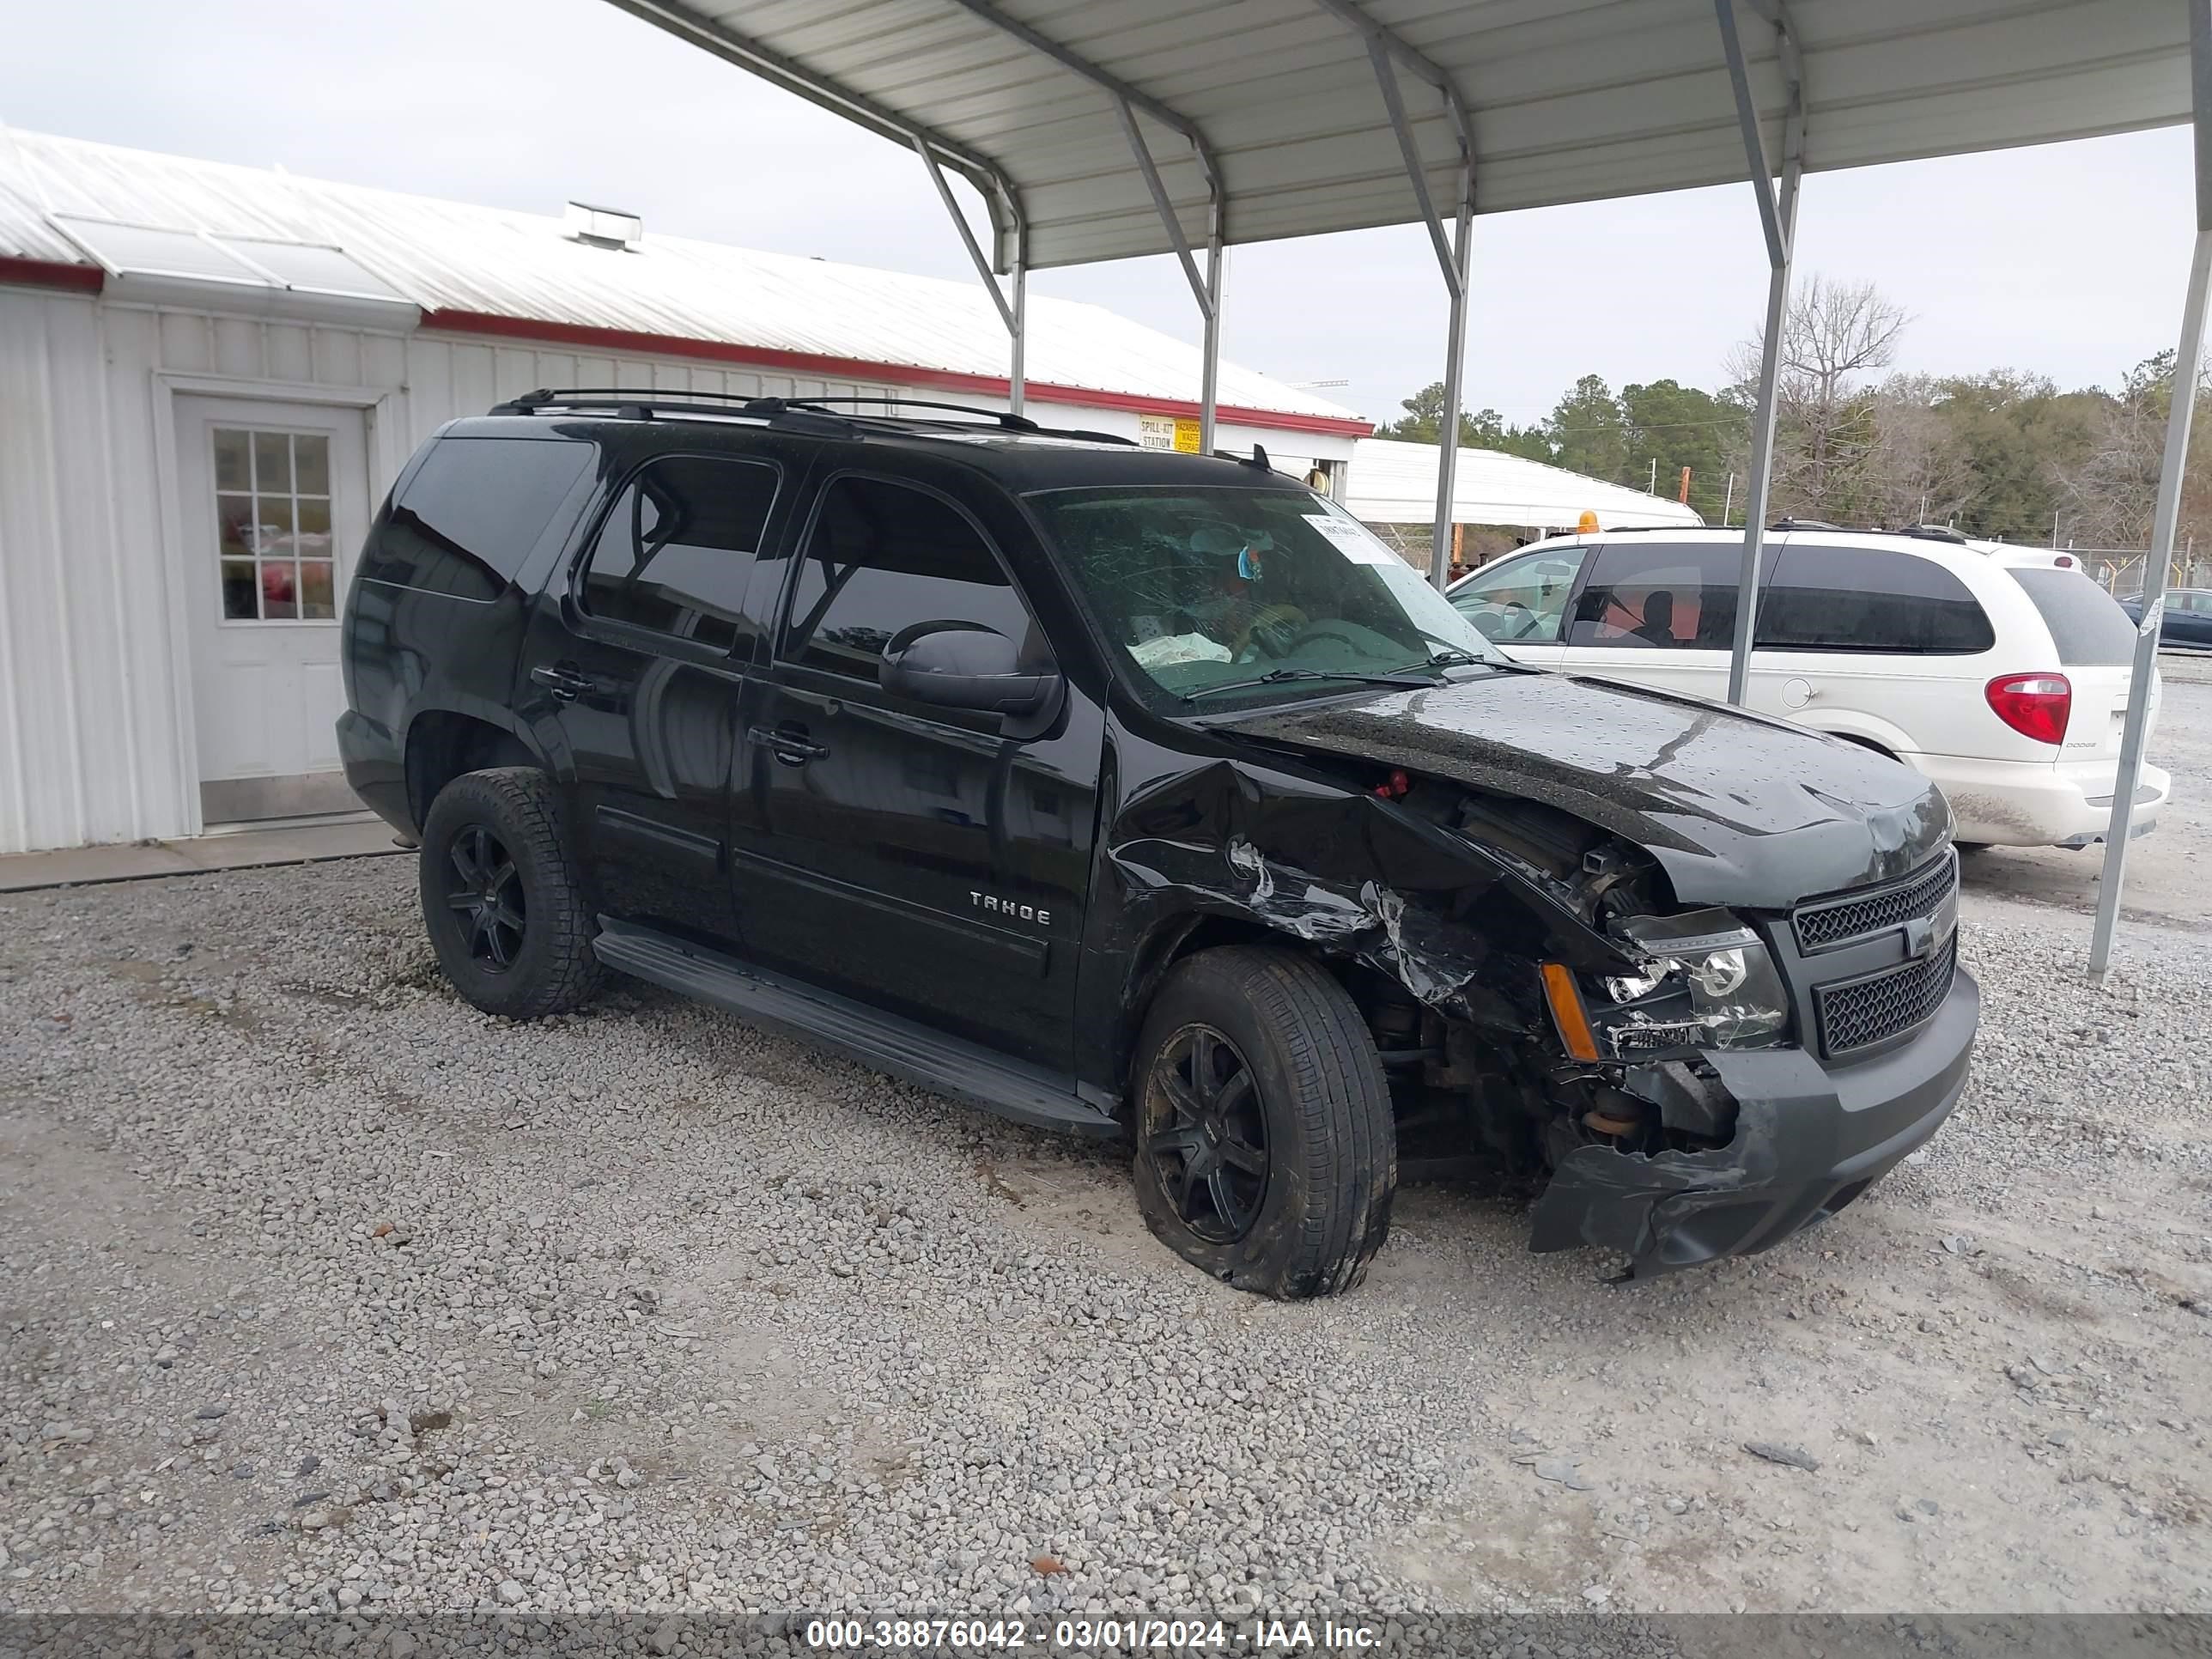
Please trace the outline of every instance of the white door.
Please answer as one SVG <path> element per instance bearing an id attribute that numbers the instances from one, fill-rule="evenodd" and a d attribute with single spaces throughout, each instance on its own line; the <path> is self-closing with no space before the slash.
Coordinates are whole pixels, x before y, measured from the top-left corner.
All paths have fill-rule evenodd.
<path id="1" fill-rule="evenodd" d="M 365 537 L 368 511 L 364 416 L 361 410 L 259 400 L 179 398 L 177 437 L 203 820 L 211 823 L 352 809 L 357 804 L 344 786 L 332 727 L 342 709 L 338 615 L 356 551 Z"/>

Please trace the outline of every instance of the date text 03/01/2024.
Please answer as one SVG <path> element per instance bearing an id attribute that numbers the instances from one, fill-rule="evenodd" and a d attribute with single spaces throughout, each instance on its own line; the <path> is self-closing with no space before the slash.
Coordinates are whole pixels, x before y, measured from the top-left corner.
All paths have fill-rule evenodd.
<path id="1" fill-rule="evenodd" d="M 1381 1633 L 1372 1626 L 1331 1620 L 1108 1619 L 1066 1618 L 1053 1620 L 980 1618 L 832 1619 L 809 1620 L 803 1632 L 808 1647 L 830 1650 L 988 1651 L 1024 1650 L 1121 1651 L 1234 1648 L 1254 1651 L 1361 1650 L 1377 1646 Z"/>

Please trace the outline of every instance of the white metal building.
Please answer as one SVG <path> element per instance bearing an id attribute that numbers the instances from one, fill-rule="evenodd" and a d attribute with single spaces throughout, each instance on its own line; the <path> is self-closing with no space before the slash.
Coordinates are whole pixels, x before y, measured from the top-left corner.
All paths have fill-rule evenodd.
<path id="1" fill-rule="evenodd" d="M 586 210 L 559 217 L 502 211 L 0 129 L 0 853 L 197 833 L 214 823 L 349 809 L 331 729 L 340 706 L 336 611 L 374 507 L 413 448 L 441 422 L 537 386 L 627 386 L 757 395 L 897 392 L 1006 406 L 1006 334 L 998 311 L 975 286 L 638 233 L 635 220 Z M 1034 418 L 1195 448 L 1200 351 L 1097 307 L 1041 298 L 1030 302 L 1027 398 Z M 1264 444 L 1279 467 L 1341 469 L 1371 425 L 1328 401 L 1224 362 L 1219 369 L 1219 446 Z"/>
<path id="2" fill-rule="evenodd" d="M 1455 524 L 1518 526 L 1534 530 L 1576 527 L 1584 512 L 1595 512 L 1601 527 L 1701 527 L 1705 520 L 1694 509 L 1680 502 L 1499 451 L 1460 447 L 1454 471 L 1451 521 Z M 1358 517 L 1371 524 L 1428 525 L 1436 513 L 1440 454 L 1438 446 L 1378 438 L 1357 440 L 1341 500 Z"/>

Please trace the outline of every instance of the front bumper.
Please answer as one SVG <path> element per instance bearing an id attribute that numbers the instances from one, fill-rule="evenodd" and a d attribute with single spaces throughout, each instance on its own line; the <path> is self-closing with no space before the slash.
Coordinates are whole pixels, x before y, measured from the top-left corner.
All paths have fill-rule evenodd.
<path id="1" fill-rule="evenodd" d="M 1649 1277 L 1729 1255 L 1756 1253 L 1839 1211 L 1934 1133 L 1955 1106 L 1966 1085 L 1979 1007 L 1978 988 L 1962 968 L 1938 1012 L 1910 1042 L 1854 1065 L 1826 1066 L 1802 1048 L 1713 1052 L 1705 1057 L 1739 1106 L 1735 1136 L 1728 1146 L 1711 1152 L 1635 1156 L 1596 1145 L 1579 1147 L 1562 1159 L 1534 1208 L 1530 1248 L 1540 1252 L 1593 1245 L 1627 1254 L 1632 1277 Z"/>

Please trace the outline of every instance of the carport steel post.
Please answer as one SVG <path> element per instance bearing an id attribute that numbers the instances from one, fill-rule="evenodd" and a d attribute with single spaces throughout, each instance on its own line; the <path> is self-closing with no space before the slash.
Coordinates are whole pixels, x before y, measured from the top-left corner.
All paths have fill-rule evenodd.
<path id="1" fill-rule="evenodd" d="M 1781 343 L 1786 321 L 1792 270 L 1796 210 L 1803 165 L 1802 67 L 1782 0 L 1747 0 L 1773 27 L 1788 98 L 1784 125 L 1781 186 L 1778 197 L 1749 82 L 1733 0 L 1714 0 L 1718 25 L 1771 267 L 1746 502 L 1747 513 L 1727 699 L 1738 707 L 1746 702 L 1749 660 L 1754 636 L 1763 542 L 1769 510 Z"/>
<path id="2" fill-rule="evenodd" d="M 2106 842 L 2106 854 L 2088 965 L 2091 979 L 2101 984 L 2108 972 L 2112 944 L 2122 901 L 2127 851 L 2147 737 L 2164 597 L 2170 576 L 2188 446 L 2200 373 L 2209 288 L 2212 288 L 2212 0 L 2184 0 L 2189 11 L 2197 234 L 2179 338 L 2150 550 L 2146 559 L 2143 611 L 2136 638 L 2129 701 Z"/>
<path id="3" fill-rule="evenodd" d="M 1316 0 L 1316 3 L 1362 33 L 1408 180 L 1445 282 L 1448 298 L 1447 354 L 1438 434 L 1438 479 L 1430 564 L 1430 580 L 1440 591 L 1449 586 L 1455 505 L 1456 459 L 1464 365 L 1467 299 L 1470 280 L 1472 222 L 1475 205 L 1473 136 L 1468 109 L 1446 71 L 1394 33 L 1367 16 L 1352 0 Z M 1438 90 L 1452 124 L 1458 155 L 1453 232 L 1447 239 L 1404 105 L 1394 58 Z"/>

